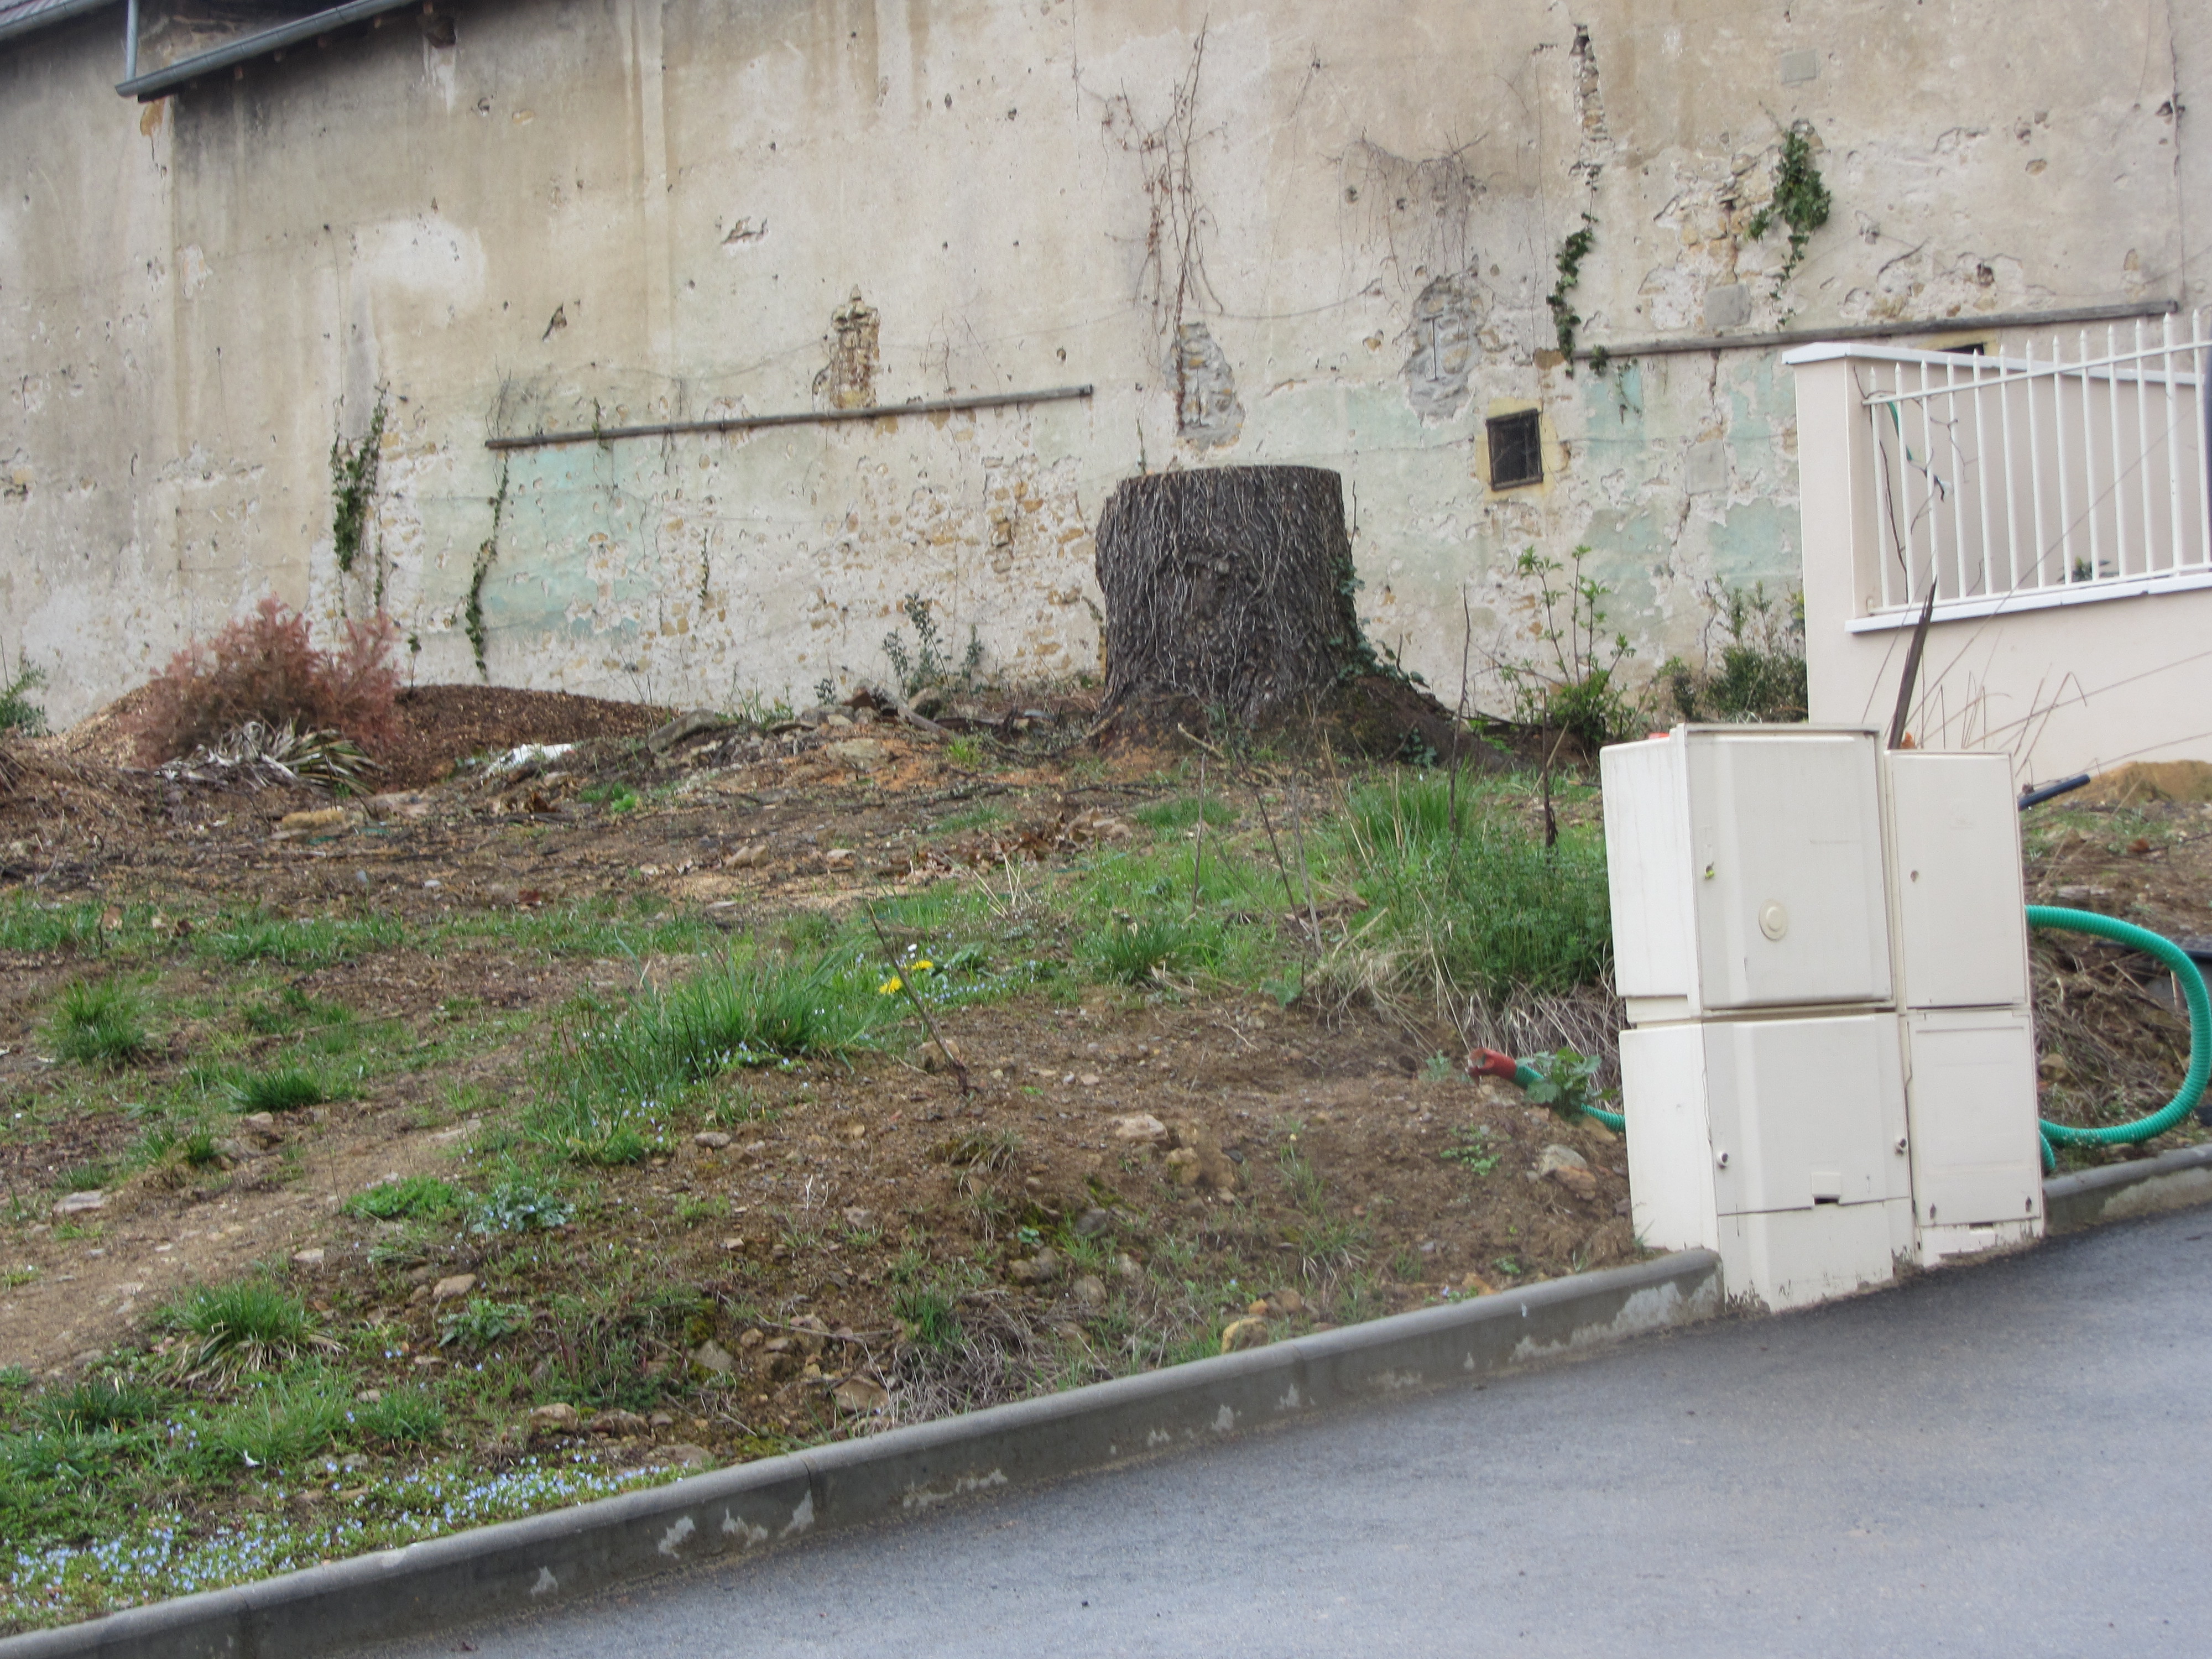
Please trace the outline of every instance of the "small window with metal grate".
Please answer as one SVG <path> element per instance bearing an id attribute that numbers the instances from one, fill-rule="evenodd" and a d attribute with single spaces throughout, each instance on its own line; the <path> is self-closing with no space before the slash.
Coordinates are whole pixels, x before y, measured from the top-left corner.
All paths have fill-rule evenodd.
<path id="1" fill-rule="evenodd" d="M 1491 489 L 1504 489 L 1541 482 L 1543 476 L 1540 415 L 1533 410 L 1492 417 L 1486 422 Z"/>

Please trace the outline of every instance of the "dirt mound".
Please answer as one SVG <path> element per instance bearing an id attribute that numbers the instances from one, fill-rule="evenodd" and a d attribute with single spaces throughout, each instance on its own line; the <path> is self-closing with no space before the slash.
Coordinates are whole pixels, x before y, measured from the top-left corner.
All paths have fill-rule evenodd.
<path id="1" fill-rule="evenodd" d="M 573 743 L 598 738 L 642 736 L 669 719 L 673 711 L 666 708 L 617 702 L 565 693 L 490 686 L 443 684 L 416 687 L 402 692 L 397 701 L 400 739 L 377 757 L 386 769 L 378 783 L 385 789 L 415 788 L 447 775 L 455 762 L 473 753 L 507 750 L 523 744 Z"/>
<path id="2" fill-rule="evenodd" d="M 2078 797 L 2081 804 L 2131 805 L 2159 801 L 2192 803 L 2212 802 L 2212 764 L 2201 761 L 2134 762 L 2097 775 Z"/>

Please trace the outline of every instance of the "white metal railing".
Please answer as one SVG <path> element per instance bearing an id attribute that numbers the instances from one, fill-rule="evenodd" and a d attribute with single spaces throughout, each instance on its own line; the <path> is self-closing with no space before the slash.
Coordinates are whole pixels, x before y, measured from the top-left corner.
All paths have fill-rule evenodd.
<path id="1" fill-rule="evenodd" d="M 2212 584 L 2212 469 L 2208 469 L 2208 338 L 2201 311 L 2180 331 L 2171 314 L 2149 329 L 2138 319 L 2130 343 L 2110 326 L 2100 355 L 2085 329 L 2071 362 L 2056 336 L 2047 361 L 2030 345 L 2018 358 L 1883 350 L 1855 360 L 1872 441 L 1872 465 L 1855 486 L 1872 492 L 1874 569 L 1861 566 L 1862 626 L 1881 627 L 1919 611 L 1933 587 L 1938 615 L 1971 615 Z"/>

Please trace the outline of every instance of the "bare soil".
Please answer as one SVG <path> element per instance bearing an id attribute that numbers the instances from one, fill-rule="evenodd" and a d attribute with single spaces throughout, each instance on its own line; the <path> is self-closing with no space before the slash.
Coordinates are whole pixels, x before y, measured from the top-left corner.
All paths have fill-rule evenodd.
<path id="1" fill-rule="evenodd" d="M 605 1249 L 649 1253 L 659 1273 L 722 1310 L 659 1343 L 652 1364 L 683 1375 L 687 1350 L 710 1339 L 733 1358 L 717 1412 L 680 1429 L 719 1456 L 827 1424 L 823 1380 L 898 1364 L 893 1258 L 916 1239 L 937 1272 L 975 1273 L 968 1315 L 1028 1340 L 1098 1346 L 1098 1375 L 1128 1364 L 1105 1348 L 1141 1326 L 1167 1261 L 1243 1261 L 1261 1331 L 1273 1335 L 1616 1261 L 1632 1255 L 1623 1147 L 1595 1125 L 1566 1126 L 1498 1085 L 1431 1079 L 1423 1064 L 1460 1036 L 1354 1010 L 1330 1016 L 1230 990 L 1025 996 L 939 1016 L 977 1087 L 966 1097 L 921 1045 L 752 1080 L 757 1121 L 685 1126 L 663 1157 L 605 1172 L 596 1219 L 565 1229 L 549 1250 L 499 1253 L 460 1237 L 412 1263 L 371 1257 L 392 1229 L 339 1213 L 344 1198 L 386 1176 L 459 1169 L 466 1150 L 508 1116 L 580 994 L 613 999 L 689 965 L 538 955 L 492 944 L 435 954 L 398 947 L 284 975 L 301 992 L 402 1026 L 428 1049 L 457 1005 L 507 1014 L 466 1057 L 379 1075 L 358 1097 L 290 1115 L 212 1171 L 148 1171 L 70 1224 L 48 1213 L 66 1170 L 117 1156 L 141 1133 L 123 1091 L 107 1108 L 0 1132 L 0 1200 L 15 1206 L 0 1294 L 0 1361 L 55 1376 L 142 1335 L 143 1316 L 179 1289 L 276 1261 L 326 1310 L 391 1322 L 406 1334 L 388 1361 L 394 1380 L 441 1365 L 432 1279 L 474 1272 L 484 1293 L 527 1301 L 557 1292 Z M 1037 739 L 975 768 L 896 723 L 712 732 L 662 756 L 639 743 L 669 712 L 519 692 L 431 687 L 408 702 L 414 735 L 391 781 L 430 787 L 340 825 L 288 831 L 285 814 L 327 804 L 303 792 L 185 789 L 104 763 L 86 737 L 17 747 L 0 799 L 0 896 L 152 905 L 182 938 L 220 908 L 253 903 L 274 916 L 394 917 L 410 924 L 611 900 L 750 928 L 939 880 L 999 879 L 1127 834 L 1131 807 L 1176 790 L 1174 753 L 1122 742 L 1104 760 L 1051 752 L 1080 716 L 1006 714 Z M 2038 942 L 2047 1112 L 2093 1121 L 2155 1106 L 2174 1085 L 2181 1030 L 2140 957 L 2075 941 Z M 2170 934 L 2212 933 L 2212 805 L 2154 799 L 2071 805 L 2031 820 L 2030 897 L 2134 916 Z M 99 969 L 95 946 L 0 958 L 0 1113 L 21 1112 L 52 1086 L 40 1023 L 60 987 Z M 1036 1278 L 1036 1239 L 1069 1226 L 1095 1242 L 1115 1320 L 1073 1267 Z M 455 763 L 526 742 L 582 742 L 561 768 L 488 775 Z M 191 1004 L 224 971 L 183 958 L 163 968 L 163 996 Z M 183 1020 L 139 1076 L 157 1082 L 190 1064 L 196 1033 Z M 1536 1176 L 1550 1146 L 1579 1152 L 1588 1177 Z M 1441 1155 L 1480 1133 L 1497 1164 L 1485 1173 Z M 945 820 L 989 805 L 1000 818 L 947 832 Z"/>
<path id="2" fill-rule="evenodd" d="M 1423 1077 L 1423 1064 L 1456 1038 L 1358 1013 L 1334 1019 L 1229 990 L 1175 995 L 1094 989 L 1077 1003 L 1038 994 L 939 1016 L 978 1086 L 969 1098 L 916 1048 L 755 1082 L 762 1121 L 736 1126 L 724 1149 L 681 1138 L 668 1158 L 603 1173 L 602 1220 L 568 1229 L 568 1256 L 494 1263 L 464 1242 L 427 1266 L 486 1274 L 486 1291 L 525 1299 L 552 1291 L 611 1227 L 678 1281 L 787 1321 L 803 1312 L 851 1331 L 891 1331 L 886 1267 L 906 1238 L 922 1238 L 942 1266 L 988 1263 L 978 1306 L 1031 1330 L 1084 1330 L 1071 1271 L 1032 1285 L 1011 1276 L 1039 1232 L 1089 1218 L 1107 1261 L 1151 1262 L 1167 1243 L 1268 1264 L 1251 1291 L 1277 1333 L 1613 1261 L 1631 1254 L 1623 1147 L 1595 1125 L 1570 1127 L 1497 1085 Z M 1128 809 L 1174 789 L 1174 755 L 1123 743 L 1103 765 L 1011 750 L 988 769 L 962 769 L 942 745 L 890 723 L 758 734 L 712 732 L 672 756 L 651 757 L 635 740 L 668 713 L 535 694 L 437 687 L 407 705 L 423 720 L 400 776 L 447 781 L 344 826 L 292 833 L 283 816 L 327 804 L 306 792 L 185 789 L 102 763 L 82 739 L 41 744 L 0 809 L 9 882 L 41 903 L 94 896 L 117 908 L 150 903 L 185 938 L 219 908 L 253 903 L 272 916 L 387 916 L 414 923 L 608 900 L 698 915 L 732 930 L 928 884 L 1055 861 L 1129 832 Z M 398 1319 L 414 1333 L 395 1374 L 437 1358 L 433 1309 L 403 1270 L 368 1261 L 387 1228 L 338 1214 L 343 1199 L 386 1176 L 454 1169 L 484 1122 L 453 1122 L 439 1104 L 473 1085 L 492 1126 L 530 1085 L 552 1029 L 580 992 L 616 997 L 688 965 L 400 948 L 283 976 L 300 991 L 430 1040 L 456 1000 L 514 1014 L 511 1028 L 465 1062 L 373 1080 L 362 1097 L 287 1117 L 224 1170 L 142 1174 L 73 1228 L 46 1215 L 66 1170 L 119 1156 L 143 1132 L 123 1103 L 0 1139 L 0 1198 L 31 1217 L 6 1245 L 18 1284 L 0 1294 L 0 1362 L 52 1374 L 138 1337 L 138 1321 L 185 1284 L 217 1280 L 320 1246 L 321 1265 L 289 1267 L 325 1306 Z M 57 990 L 100 965 L 81 950 L 0 962 L 0 1110 L 49 1087 L 40 1023 Z M 714 1431 L 731 1439 L 811 1423 L 808 1389 L 726 1328 L 718 1339 L 762 1373 L 745 1414 Z M 455 761 L 524 743 L 584 741 L 558 771 L 452 772 Z M 197 1034 L 188 1021 L 163 1032 L 164 1052 L 133 1074 L 151 1085 L 190 1064 Z M 1592 1172 L 1576 1189 L 1529 1174 L 1545 1146 L 1577 1148 Z M 191 1003 L 225 970 L 206 963 L 164 969 L 162 998 Z M 1449 1137 L 1482 1129 L 1498 1162 L 1486 1176 L 1441 1158 Z M 993 730 L 1031 726 L 1041 750 L 1081 720 L 1011 711 Z M 653 797 L 633 807 L 584 798 L 617 778 Z M 947 834 L 938 824 L 988 804 L 999 820 Z M 1009 1150 L 979 1160 L 957 1150 L 981 1133 Z M 1144 1114 L 1163 1132 L 1131 1140 L 1116 1124 Z M 1316 1255 L 1322 1215 L 1340 1230 Z"/>

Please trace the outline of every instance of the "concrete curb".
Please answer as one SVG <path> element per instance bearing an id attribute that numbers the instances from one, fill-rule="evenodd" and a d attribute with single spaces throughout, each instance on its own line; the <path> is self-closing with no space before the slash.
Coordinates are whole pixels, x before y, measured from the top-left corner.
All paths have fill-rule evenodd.
<path id="1" fill-rule="evenodd" d="M 2212 1201 L 2212 1144 L 2177 1149 L 2153 1158 L 2105 1166 L 2046 1181 L 2045 1187 L 2046 1231 L 2054 1233 Z"/>
<path id="2" fill-rule="evenodd" d="M 1442 1386 L 1714 1315 L 1723 1304 L 1719 1261 L 1710 1251 L 1689 1251 L 1473 1301 L 1444 1305 L 681 1480 L 667 1486 L 0 1641 L 0 1659 L 100 1655 L 105 1659 L 268 1659 L 315 1655 L 541 1609 L 678 1566 L 739 1557 L 799 1537 L 916 1514 L 975 1492 L 1030 1486 L 1410 1390 Z"/>

